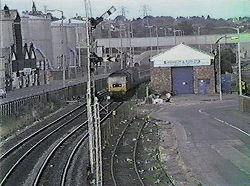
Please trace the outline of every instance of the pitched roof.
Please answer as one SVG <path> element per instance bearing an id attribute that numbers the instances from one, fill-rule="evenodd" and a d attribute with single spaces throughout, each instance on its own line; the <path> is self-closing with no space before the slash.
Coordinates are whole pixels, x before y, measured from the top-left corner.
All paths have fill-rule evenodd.
<path id="1" fill-rule="evenodd" d="M 183 44 L 180 44 L 176 46 L 151 58 L 151 61 L 171 61 L 184 60 L 201 59 L 213 59 L 214 57 L 213 55 L 203 52 L 188 46 Z"/>

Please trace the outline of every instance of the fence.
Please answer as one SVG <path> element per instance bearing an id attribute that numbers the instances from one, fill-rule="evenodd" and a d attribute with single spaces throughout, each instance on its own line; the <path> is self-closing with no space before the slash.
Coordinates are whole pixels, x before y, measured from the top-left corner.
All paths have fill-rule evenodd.
<path id="1" fill-rule="evenodd" d="M 35 95 L 28 97 L 16 100 L 6 103 L 0 105 L 0 118 L 6 116 L 11 116 L 11 114 L 17 113 L 25 107 L 31 108 L 37 104 L 43 102 L 48 102 L 54 100 L 69 100 L 73 98 L 74 97 L 83 96 L 87 91 L 87 86 L 86 81 L 85 83 L 81 83 L 74 85 L 66 87 L 51 91 L 42 93 L 38 95 Z M 96 80 L 96 91 L 99 91 L 106 88 L 107 87 L 106 78 L 102 79 L 100 79 Z"/>

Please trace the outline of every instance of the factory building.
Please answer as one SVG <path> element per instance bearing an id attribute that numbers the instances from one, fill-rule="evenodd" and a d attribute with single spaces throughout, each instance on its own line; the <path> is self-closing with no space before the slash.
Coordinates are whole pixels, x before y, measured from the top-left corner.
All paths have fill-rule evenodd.
<path id="1" fill-rule="evenodd" d="M 214 56 L 200 51 L 183 44 L 180 44 L 164 52 L 152 57 L 151 60 L 153 63 L 153 68 L 151 74 L 151 83 L 154 90 L 160 93 L 170 92 L 174 94 L 208 94 L 215 93 L 215 79 L 214 66 L 213 62 Z"/>
<path id="2" fill-rule="evenodd" d="M 37 50 L 38 50 L 43 53 L 44 56 L 47 60 L 50 66 L 52 66 L 53 62 L 53 58 L 52 39 L 52 35 L 50 26 L 51 22 L 51 18 L 50 14 L 44 14 L 40 13 L 40 11 L 37 12 L 33 7 L 33 11 L 28 12 L 28 11 L 23 12 L 21 18 L 22 33 L 23 41 L 24 43 L 28 43 L 32 42 Z"/>
<path id="3" fill-rule="evenodd" d="M 87 47 L 86 40 L 86 27 L 84 22 L 80 20 L 72 19 L 68 19 L 70 20 L 66 20 L 62 21 L 62 20 L 55 21 L 51 23 L 52 41 L 52 48 L 54 53 L 53 58 L 53 62 L 54 60 L 53 66 L 57 69 L 62 69 L 63 67 L 62 55 L 63 53 L 64 57 L 66 68 L 83 67 L 86 71 L 86 45 Z"/>

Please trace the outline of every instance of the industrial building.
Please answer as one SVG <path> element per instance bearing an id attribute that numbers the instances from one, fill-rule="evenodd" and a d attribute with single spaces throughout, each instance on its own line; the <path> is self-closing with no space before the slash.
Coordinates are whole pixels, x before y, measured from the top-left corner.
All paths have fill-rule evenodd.
<path id="1" fill-rule="evenodd" d="M 153 68 L 151 74 L 151 83 L 154 90 L 159 93 L 170 92 L 174 94 L 200 94 L 215 93 L 215 78 L 214 67 L 213 62 L 214 56 L 200 51 L 183 44 L 180 44 L 164 52 L 152 57 L 151 60 L 153 63 Z"/>
<path id="2" fill-rule="evenodd" d="M 0 39 L 1 43 L 0 70 L 0 88 L 5 89 L 8 91 L 17 88 L 21 88 L 26 86 L 39 85 L 49 82 L 46 77 L 50 74 L 55 75 L 55 79 L 60 79 L 61 77 L 62 69 L 65 68 L 67 72 L 67 77 L 70 78 L 82 75 L 86 69 L 86 25 L 78 15 L 75 19 L 52 21 L 52 13 L 44 13 L 37 10 L 34 1 L 31 11 L 24 11 L 20 16 L 17 10 L 10 10 L 6 5 L 1 11 L 1 17 L 0 21 L 1 29 Z M 24 50 L 28 47 L 29 55 L 31 50 L 28 46 L 32 42 L 32 51 L 33 49 L 36 62 L 34 68 L 32 62 L 32 71 L 36 70 L 37 78 L 35 78 L 36 83 L 26 84 L 28 85 L 22 84 L 27 80 L 22 80 L 17 76 L 22 74 L 22 72 L 20 73 L 14 69 L 12 64 L 19 60 L 30 60 L 31 55 L 25 56 Z M 64 58 L 64 64 L 62 58 L 62 54 Z M 23 49 L 25 43 L 27 43 Z M 52 80 L 51 76 L 49 79 Z"/>
<path id="3" fill-rule="evenodd" d="M 87 46 L 86 41 L 86 26 L 84 21 L 74 19 L 70 19 L 68 20 L 60 20 L 51 22 L 51 27 L 52 41 L 51 39 L 53 54 L 53 67 L 57 69 L 62 69 L 63 64 L 62 62 L 61 55 L 65 55 L 66 62 L 66 66 L 67 68 L 72 67 L 84 67 L 86 60 L 83 55 L 86 54 L 86 50 Z M 86 70 L 86 66 L 84 69 Z"/>
<path id="4" fill-rule="evenodd" d="M 22 12 L 21 19 L 22 34 L 22 38 L 24 43 L 28 43 L 32 42 L 36 50 L 38 50 L 46 59 L 50 67 L 53 63 L 53 55 L 52 44 L 51 39 L 52 41 L 52 35 L 50 26 L 51 22 L 51 14 L 44 14 L 41 12 L 36 10 L 36 8 L 34 2 L 33 3 L 32 11 L 28 11 Z"/>

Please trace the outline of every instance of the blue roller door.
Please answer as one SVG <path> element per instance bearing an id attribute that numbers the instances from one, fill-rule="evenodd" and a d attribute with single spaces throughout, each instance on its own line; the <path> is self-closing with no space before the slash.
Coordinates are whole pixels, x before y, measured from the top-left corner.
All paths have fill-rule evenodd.
<path id="1" fill-rule="evenodd" d="M 191 67 L 175 67 L 173 68 L 172 69 L 172 75 L 173 83 L 172 81 L 173 89 L 174 94 L 192 94 L 194 93 L 193 78 L 193 68 Z"/>

